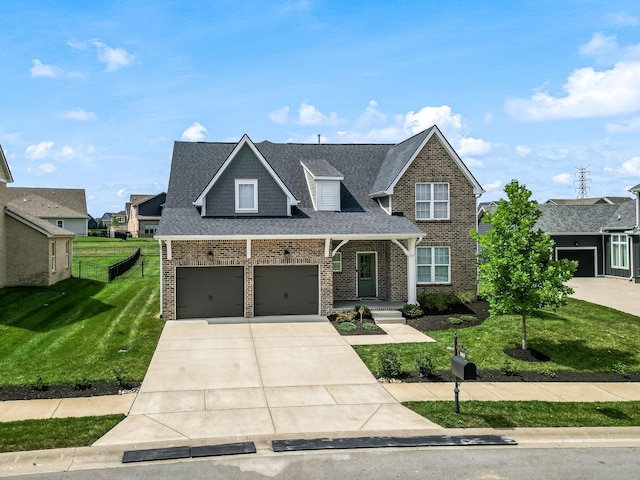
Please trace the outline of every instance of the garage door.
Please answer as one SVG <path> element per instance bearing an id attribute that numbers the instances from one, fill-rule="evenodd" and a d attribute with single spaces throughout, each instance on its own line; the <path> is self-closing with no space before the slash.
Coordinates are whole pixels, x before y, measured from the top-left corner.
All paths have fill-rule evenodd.
<path id="1" fill-rule="evenodd" d="M 230 317 L 244 317 L 244 288 L 243 267 L 179 267 L 176 271 L 176 315 L 177 319 Z"/>
<path id="2" fill-rule="evenodd" d="M 255 316 L 308 314 L 319 314 L 319 297 L 318 266 L 255 266 L 254 275 L 255 279 L 254 296 L 255 303 L 254 312 Z"/>
<path id="3" fill-rule="evenodd" d="M 595 258 L 595 249 L 577 249 L 575 250 L 557 250 L 557 255 L 558 259 L 566 259 L 578 261 L 578 267 L 574 274 L 575 277 L 596 277 Z"/>

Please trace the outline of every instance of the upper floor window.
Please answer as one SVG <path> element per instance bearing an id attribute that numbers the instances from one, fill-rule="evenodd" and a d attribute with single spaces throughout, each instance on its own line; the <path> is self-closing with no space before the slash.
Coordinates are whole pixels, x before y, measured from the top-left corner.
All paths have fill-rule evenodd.
<path id="1" fill-rule="evenodd" d="M 64 220 L 57 220 L 56 223 L 57 226 L 61 228 L 64 228 Z"/>
<path id="2" fill-rule="evenodd" d="M 611 264 L 612 268 L 628 269 L 628 250 L 627 235 L 612 235 L 611 240 Z"/>
<path id="3" fill-rule="evenodd" d="M 449 183 L 416 183 L 415 187 L 416 209 L 416 220 L 449 219 Z"/>
<path id="4" fill-rule="evenodd" d="M 450 247 L 417 247 L 416 257 L 417 267 L 417 279 L 418 283 L 450 283 Z"/>
<path id="5" fill-rule="evenodd" d="M 235 179 L 235 209 L 236 213 L 245 213 L 258 212 L 258 183 L 257 179 L 249 180 L 241 179 Z"/>

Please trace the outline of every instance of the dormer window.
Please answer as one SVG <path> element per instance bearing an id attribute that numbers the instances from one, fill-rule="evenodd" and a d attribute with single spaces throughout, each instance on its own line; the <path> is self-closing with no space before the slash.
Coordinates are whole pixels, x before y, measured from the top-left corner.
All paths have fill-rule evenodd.
<path id="1" fill-rule="evenodd" d="M 304 171 L 313 205 L 316 211 L 341 211 L 340 192 L 341 182 L 345 177 L 325 160 L 319 159 L 301 161 Z"/>
<path id="2" fill-rule="evenodd" d="M 236 213 L 258 213 L 258 183 L 257 179 L 235 179 L 235 209 Z"/>

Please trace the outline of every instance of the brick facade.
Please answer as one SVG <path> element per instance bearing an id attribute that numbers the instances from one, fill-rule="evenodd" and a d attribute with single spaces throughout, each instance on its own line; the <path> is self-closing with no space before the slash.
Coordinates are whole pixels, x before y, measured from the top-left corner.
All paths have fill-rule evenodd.
<path id="1" fill-rule="evenodd" d="M 267 265 L 318 265 L 320 289 L 319 314 L 328 315 L 333 309 L 332 266 L 331 258 L 324 257 L 324 240 L 291 240 L 253 240 L 250 244 L 251 256 L 247 259 L 247 242 L 239 240 L 183 241 L 171 241 L 172 260 L 167 259 L 167 245 L 162 243 L 162 305 L 163 317 L 169 320 L 175 320 L 176 267 L 191 266 L 244 266 L 245 317 L 254 317 L 253 302 L 254 280 L 252 267 Z"/>
<path id="2" fill-rule="evenodd" d="M 423 149 L 396 185 L 392 201 L 393 213 L 401 212 L 424 231 L 426 235 L 417 246 L 450 246 L 451 276 L 451 283 L 444 285 L 418 285 L 418 293 L 439 291 L 456 292 L 476 291 L 475 241 L 470 237 L 470 231 L 476 228 L 476 198 L 471 184 L 436 136 L 432 136 Z M 416 182 L 449 182 L 450 219 L 444 220 L 417 221 L 415 213 L 415 186 Z M 402 282 L 406 283 L 406 274 L 399 269 L 393 272 L 391 283 L 399 286 Z M 392 262 L 399 260 L 392 257 Z"/>

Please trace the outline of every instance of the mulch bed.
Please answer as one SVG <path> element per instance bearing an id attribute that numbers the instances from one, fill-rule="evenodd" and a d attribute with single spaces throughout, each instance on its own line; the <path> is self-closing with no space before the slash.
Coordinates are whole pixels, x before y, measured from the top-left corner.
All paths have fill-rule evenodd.
<path id="1" fill-rule="evenodd" d="M 555 377 L 532 371 L 522 371 L 510 376 L 502 374 L 499 370 L 479 370 L 477 373 L 477 379 L 465 381 L 465 383 L 472 382 L 573 382 L 595 383 L 616 382 L 640 382 L 640 372 L 631 372 L 625 377 L 613 372 L 588 372 L 566 371 L 555 371 Z M 438 371 L 433 375 L 426 378 L 420 377 L 416 370 L 409 372 L 403 372 L 399 379 L 395 380 L 390 380 L 377 378 L 382 383 L 431 383 L 454 382 L 455 378 L 450 371 Z"/>
<path id="2" fill-rule="evenodd" d="M 41 389 L 37 389 L 32 386 L 10 386 L 0 387 L 0 401 L 17 400 L 48 399 L 54 399 L 76 397 L 89 397 L 107 395 L 115 395 L 137 391 L 140 384 L 134 384 L 128 389 L 124 389 L 115 381 L 110 382 L 92 382 L 88 388 L 77 388 L 71 384 L 63 384 L 49 385 Z"/>
<path id="3" fill-rule="evenodd" d="M 340 323 L 336 321 L 336 315 L 334 314 L 328 316 L 328 318 L 334 327 L 340 334 L 344 336 L 359 335 L 386 335 L 386 332 L 380 328 L 376 326 L 378 328 L 376 330 L 372 330 L 366 329 L 361 326 L 364 324 L 370 324 L 375 325 L 373 319 L 363 318 L 362 324 L 359 319 L 352 322 L 356 327 L 356 329 L 348 332 L 342 331 L 338 328 Z"/>

